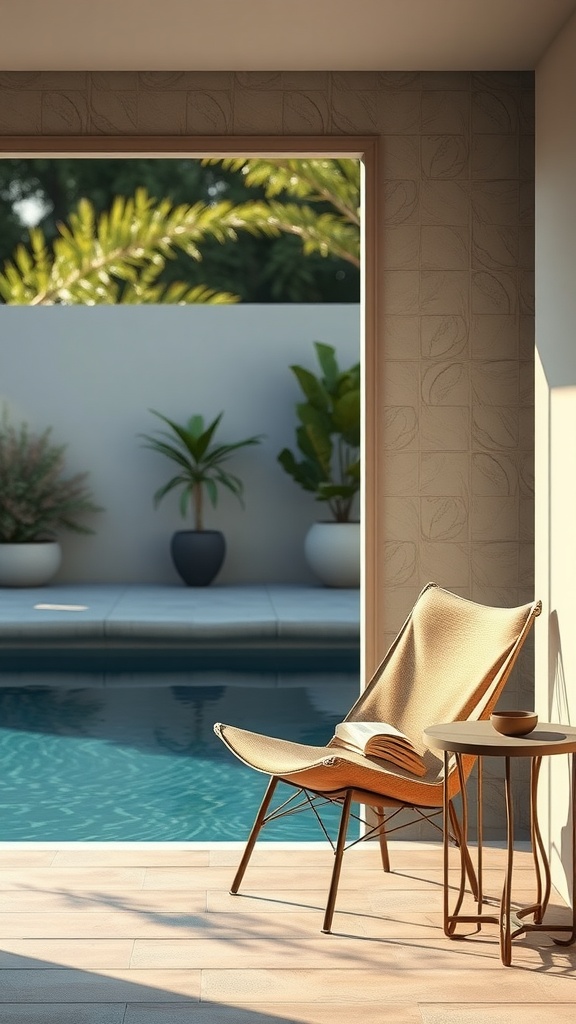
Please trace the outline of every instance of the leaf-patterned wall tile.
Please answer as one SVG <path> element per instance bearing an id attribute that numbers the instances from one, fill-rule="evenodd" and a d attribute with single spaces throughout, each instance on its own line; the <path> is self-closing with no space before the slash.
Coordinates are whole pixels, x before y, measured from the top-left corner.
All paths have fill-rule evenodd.
<path id="1" fill-rule="evenodd" d="M 419 403 L 419 368 L 417 360 L 400 360 L 388 359 L 385 365 L 382 386 L 382 397 L 385 405 L 394 407 L 405 406 L 417 407 Z"/>
<path id="2" fill-rule="evenodd" d="M 501 452 L 515 450 L 519 447 L 519 435 L 520 431 L 519 418 L 519 411 L 517 407 L 508 409 L 496 406 L 490 406 L 474 405 L 472 409 L 472 436 L 474 444 L 481 449 Z"/>
<path id="3" fill-rule="evenodd" d="M 408 541 L 418 545 L 420 536 L 419 515 L 419 505 L 417 497 L 393 497 L 386 495 L 383 500 L 382 511 L 384 521 L 386 525 L 386 541 Z"/>
<path id="4" fill-rule="evenodd" d="M 380 90 L 375 93 L 375 117 L 374 130 L 384 135 L 391 134 L 416 134 L 420 131 L 421 108 L 421 92 L 416 90 L 408 90 L 386 91 Z"/>
<path id="5" fill-rule="evenodd" d="M 323 92 L 327 97 L 331 84 L 331 76 L 329 72 L 325 71 L 284 71 L 282 74 L 282 86 L 285 91 L 304 91 Z"/>
<path id="6" fill-rule="evenodd" d="M 421 229 L 421 265 L 424 270 L 468 270 L 470 262 L 470 249 L 468 228 L 461 227 L 424 225 Z"/>
<path id="7" fill-rule="evenodd" d="M 422 90 L 441 91 L 446 91 L 450 92 L 459 91 L 469 92 L 471 88 L 471 73 L 465 71 L 461 72 L 447 71 L 426 71 L 421 73 L 420 78 Z"/>
<path id="8" fill-rule="evenodd" d="M 52 70 L 40 72 L 39 86 L 43 91 L 66 92 L 83 92 L 87 90 L 89 81 L 89 76 L 87 71 L 59 71 Z M 24 84 L 19 87 L 23 88 L 36 87 L 34 83 L 30 80 L 27 72 L 24 72 Z"/>
<path id="9" fill-rule="evenodd" d="M 519 138 L 516 134 L 512 135 L 486 135 L 473 135 L 470 166 L 472 178 L 476 180 L 490 180 L 515 179 L 519 178 L 520 157 Z"/>
<path id="10" fill-rule="evenodd" d="M 138 127 L 138 99 L 137 92 L 110 92 L 92 88 L 91 93 L 91 102 L 90 109 L 91 125 L 94 131 L 104 134 L 116 135 L 123 134 L 134 134 Z"/>
<path id="11" fill-rule="evenodd" d="M 518 462 L 520 491 L 523 496 L 533 496 L 535 492 L 535 473 L 534 454 L 533 447 L 527 451 L 519 453 Z"/>
<path id="12" fill-rule="evenodd" d="M 180 92 L 185 92 L 190 85 L 190 80 L 191 72 L 177 71 L 141 71 L 138 78 L 139 84 L 142 90 L 157 94 L 163 91 L 171 93 Z"/>
<path id="13" fill-rule="evenodd" d="M 438 452 L 422 453 L 420 459 L 420 494 L 438 497 L 452 496 L 463 498 L 467 504 L 470 491 L 469 479 L 470 475 L 470 458 L 467 452 Z"/>
<path id="14" fill-rule="evenodd" d="M 321 92 L 300 92 L 292 91 L 284 93 L 284 104 L 283 123 L 284 131 L 290 134 L 314 134 L 321 135 L 328 132 L 330 123 L 330 112 L 326 95 Z"/>
<path id="15" fill-rule="evenodd" d="M 532 270 L 521 269 L 519 273 L 519 309 L 521 314 L 534 314 L 535 310 L 535 274 Z"/>
<path id="16" fill-rule="evenodd" d="M 500 541 L 496 542 L 476 542 L 471 551 L 472 582 L 481 586 L 500 587 L 515 587 L 518 583 L 518 573 L 519 547 L 517 541 Z"/>
<path id="17" fill-rule="evenodd" d="M 521 133 L 533 136 L 535 131 L 535 96 L 534 79 L 529 87 L 521 89 L 519 106 L 520 128 Z"/>
<path id="18" fill-rule="evenodd" d="M 504 406 L 511 407 L 517 405 L 519 401 L 519 366 L 517 360 L 502 360 L 474 362 L 471 371 L 472 394 L 473 402 L 488 406 Z"/>
<path id="19" fill-rule="evenodd" d="M 235 77 L 233 72 L 229 71 L 196 71 L 192 72 L 185 72 L 181 80 L 182 88 L 186 91 L 217 92 L 228 92 L 233 89 L 235 82 Z"/>
<path id="20" fill-rule="evenodd" d="M 440 585 L 449 589 L 469 586 L 471 574 L 470 567 L 470 546 L 463 542 L 422 542 L 420 550 L 420 565 L 422 578 L 435 581 Z"/>
<path id="21" fill-rule="evenodd" d="M 385 306 L 389 315 L 396 315 L 416 313 L 418 309 L 419 289 L 419 275 L 417 271 L 392 270 L 384 272 L 381 276 Z"/>
<path id="22" fill-rule="evenodd" d="M 534 586 L 534 546 L 533 542 L 526 543 L 522 542 L 519 544 L 518 559 L 518 586 L 528 588 L 532 590 Z"/>
<path id="23" fill-rule="evenodd" d="M 422 535 L 426 541 L 468 541 L 468 518 L 467 503 L 461 498 L 450 496 L 440 496 L 438 497 L 423 497 L 420 501 L 420 522 Z"/>
<path id="24" fill-rule="evenodd" d="M 23 91 L 16 94 L 9 94 L 9 102 L 0 102 L 0 133 L 4 135 L 10 135 L 23 133 L 33 135 L 40 134 L 42 130 L 42 114 L 43 92 Z"/>
<path id="25" fill-rule="evenodd" d="M 342 133 L 351 134 L 365 133 L 371 134 L 376 132 L 376 109 L 377 95 L 376 91 L 357 92 L 335 89 L 332 91 L 331 114 L 332 130 Z"/>
<path id="26" fill-rule="evenodd" d="M 519 124 L 519 106 L 520 94 L 519 90 L 511 91 L 500 90 L 496 91 L 476 91 L 472 91 L 472 130 L 474 134 L 495 134 L 499 133 L 514 134 L 518 132 Z"/>
<path id="27" fill-rule="evenodd" d="M 519 538 L 522 543 L 533 543 L 535 535 L 535 517 L 534 500 L 531 498 L 521 498 L 519 508 Z"/>
<path id="28" fill-rule="evenodd" d="M 418 574 L 418 546 L 412 542 L 403 542 L 387 541 L 382 545 L 381 560 L 381 578 L 385 586 L 405 586 L 416 581 Z"/>
<path id="29" fill-rule="evenodd" d="M 42 132 L 48 135 L 63 135 L 82 134 L 86 132 L 89 121 L 89 114 L 86 94 L 79 92 L 45 92 L 42 96 Z"/>
<path id="30" fill-rule="evenodd" d="M 357 92 L 358 91 L 374 91 L 378 89 L 379 85 L 379 75 L 378 71 L 367 70 L 365 71 L 332 71 L 330 74 L 332 88 L 345 91 Z"/>
<path id="31" fill-rule="evenodd" d="M 417 453 L 408 452 L 404 453 L 389 452 L 386 457 L 385 470 L 385 486 L 386 494 L 397 496 L 410 495 L 414 496 L 418 494 L 419 484 L 419 457 Z"/>
<path id="32" fill-rule="evenodd" d="M 518 277 L 515 272 L 491 271 L 480 271 L 472 273 L 472 312 L 479 314 L 514 314 L 519 312 Z"/>
<path id="33" fill-rule="evenodd" d="M 232 121 L 232 102 L 231 93 L 223 91 L 193 91 L 186 94 L 186 131 L 193 134 L 227 134 L 231 131 Z"/>
<path id="34" fill-rule="evenodd" d="M 474 269 L 503 270 L 510 268 L 516 268 L 519 264 L 519 230 L 517 226 L 505 225 L 491 225 L 474 221 L 472 233 L 472 265 Z"/>
<path id="35" fill-rule="evenodd" d="M 431 135 L 447 134 L 466 135 L 470 128 L 470 97 L 468 92 L 461 91 L 439 90 L 422 91 L 422 113 L 421 126 L 424 133 Z"/>
<path id="36" fill-rule="evenodd" d="M 447 452 L 467 451 L 470 446 L 470 412 L 468 407 L 423 406 L 420 412 L 420 446 L 422 451 Z"/>
<path id="37" fill-rule="evenodd" d="M 472 499 L 470 516 L 471 522 L 471 533 L 473 541 L 513 541 L 518 539 L 519 513 L 519 502 L 517 496 L 495 497 L 476 496 Z"/>
<path id="38" fill-rule="evenodd" d="M 534 226 L 535 220 L 535 187 L 533 179 L 532 181 L 519 181 L 518 198 L 519 209 L 518 216 L 520 224 L 530 225 Z"/>
<path id="39" fill-rule="evenodd" d="M 424 180 L 421 185 L 420 192 L 421 214 L 421 224 L 428 224 L 468 226 L 470 222 L 470 198 L 468 184 L 463 182 L 439 180 Z"/>
<path id="40" fill-rule="evenodd" d="M 421 392 L 422 401 L 425 405 L 440 406 L 464 406 L 470 403 L 470 381 L 468 364 L 461 362 L 434 362 L 430 364 L 423 361 L 421 368 L 422 379 Z"/>
<path id="41" fill-rule="evenodd" d="M 381 426 L 382 447 L 386 450 L 403 450 L 417 448 L 418 432 L 418 418 L 416 409 L 412 407 L 389 407 L 384 409 Z"/>
<path id="42" fill-rule="evenodd" d="M 21 92 L 26 90 L 41 91 L 46 88 L 43 83 L 43 73 L 36 71 L 13 71 L 11 72 L 0 72 L 0 89 L 4 92 Z"/>
<path id="43" fill-rule="evenodd" d="M 155 91 L 140 92 L 138 96 L 138 128 L 143 133 L 156 133 L 165 135 L 186 133 L 186 92 Z"/>
<path id="44" fill-rule="evenodd" d="M 519 246 L 518 264 L 521 269 L 527 269 L 533 272 L 535 265 L 535 231 L 533 225 L 520 225 L 518 230 Z"/>
<path id="45" fill-rule="evenodd" d="M 471 346 L 471 356 L 473 360 L 488 360 L 516 358 L 519 352 L 520 318 L 517 314 L 473 314 L 471 318 L 470 330 Z"/>
<path id="46" fill-rule="evenodd" d="M 528 359 L 533 360 L 535 351 L 535 323 L 533 315 L 523 315 L 521 314 L 519 318 L 519 355 L 521 359 Z"/>
<path id="47" fill-rule="evenodd" d="M 520 492 L 519 465 L 519 458 L 517 454 L 510 455 L 500 452 L 475 452 L 472 456 L 472 495 L 482 497 L 502 497 L 516 495 Z"/>
<path id="48" fill-rule="evenodd" d="M 520 194 L 519 182 L 513 181 L 499 181 L 495 182 L 473 182 L 472 187 L 472 208 L 474 217 L 479 221 L 485 224 L 508 225 L 517 226 Z"/>
<path id="49" fill-rule="evenodd" d="M 467 178 L 469 171 L 469 151 L 467 137 L 462 135 L 427 135 L 422 137 L 421 144 L 422 174 L 426 177 L 432 179 L 450 179 Z"/>
<path id="50" fill-rule="evenodd" d="M 535 418 L 535 411 L 533 406 L 521 406 L 518 411 L 519 431 L 519 448 L 525 451 L 533 452 L 534 448 Z"/>
<path id="51" fill-rule="evenodd" d="M 94 71 L 89 73 L 89 78 L 91 90 L 95 90 L 115 93 L 120 92 L 135 92 L 138 88 L 140 76 L 137 72 L 126 71 L 110 72 L 100 72 Z"/>
<path id="52" fill-rule="evenodd" d="M 416 71 L 377 71 L 377 85 L 383 92 L 405 90 L 418 91 L 421 86 L 421 73 Z"/>
<path id="53" fill-rule="evenodd" d="M 385 316 L 382 321 L 382 336 L 384 340 L 384 347 L 387 359 L 418 359 L 420 351 L 420 342 L 419 338 L 420 320 L 417 315 L 407 315 L 405 316 Z"/>
<path id="54" fill-rule="evenodd" d="M 473 91 L 486 91 L 499 93 L 502 90 L 509 92 L 514 92 L 521 89 L 524 81 L 524 72 L 518 71 L 476 71 L 472 73 L 471 85 Z"/>
<path id="55" fill-rule="evenodd" d="M 519 139 L 519 178 L 533 183 L 535 176 L 535 137 L 532 135 L 522 135 Z"/>
<path id="56" fill-rule="evenodd" d="M 420 231 L 417 225 L 390 225 L 382 238 L 380 265 L 385 269 L 418 269 L 420 260 Z"/>
<path id="57" fill-rule="evenodd" d="M 383 614 L 387 629 L 391 630 L 391 635 L 388 639 L 384 652 L 389 649 L 391 642 L 395 639 L 407 616 L 414 605 L 422 588 L 417 580 L 415 585 L 406 587 L 396 586 L 391 586 L 383 591 Z"/>
<path id="58" fill-rule="evenodd" d="M 233 96 L 233 132 L 239 134 L 281 134 L 282 130 L 283 108 L 283 96 L 281 91 L 266 91 L 235 88 Z"/>
<path id="59" fill-rule="evenodd" d="M 399 180 L 417 180 L 420 176 L 420 141 L 418 135 L 387 135 L 381 147 L 380 167 L 383 178 L 383 186 L 386 181 Z"/>
<path id="60" fill-rule="evenodd" d="M 417 224 L 419 211 L 418 196 L 418 182 L 410 180 L 397 180 L 384 184 L 382 199 L 384 223 L 388 226 L 403 224 Z"/>
<path id="61" fill-rule="evenodd" d="M 469 274 L 465 272 L 451 271 L 423 271 L 421 275 L 420 290 L 420 309 L 423 314 L 434 315 L 454 315 L 467 317 L 469 306 Z"/>
<path id="62" fill-rule="evenodd" d="M 534 407 L 535 401 L 535 368 L 533 360 L 524 360 L 519 363 L 519 398 L 521 406 Z"/>
<path id="63" fill-rule="evenodd" d="M 243 90 L 251 90 L 268 92 L 272 90 L 276 90 L 281 91 L 284 85 L 282 72 L 278 71 L 243 71 L 234 73 L 234 87 Z"/>
<path id="64" fill-rule="evenodd" d="M 468 351 L 468 325 L 467 320 L 464 316 L 452 315 L 423 315 L 420 319 L 421 345 L 421 353 L 423 358 L 430 359 L 460 358 L 466 355 Z"/>

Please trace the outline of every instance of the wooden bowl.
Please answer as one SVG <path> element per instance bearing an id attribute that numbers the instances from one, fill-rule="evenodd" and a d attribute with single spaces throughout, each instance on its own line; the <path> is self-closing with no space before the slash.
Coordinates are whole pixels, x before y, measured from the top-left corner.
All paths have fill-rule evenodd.
<path id="1" fill-rule="evenodd" d="M 513 736 L 524 736 L 531 732 L 536 726 L 538 722 L 538 715 L 534 712 L 518 710 L 511 710 L 509 711 L 501 711 L 492 713 L 490 717 L 491 722 L 495 730 L 504 735 Z"/>

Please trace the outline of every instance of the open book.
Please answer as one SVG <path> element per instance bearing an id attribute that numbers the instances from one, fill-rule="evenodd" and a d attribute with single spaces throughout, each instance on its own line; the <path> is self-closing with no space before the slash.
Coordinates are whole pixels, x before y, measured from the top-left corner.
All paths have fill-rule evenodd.
<path id="1" fill-rule="evenodd" d="M 422 758 L 409 739 L 400 731 L 388 723 L 360 721 L 347 721 L 336 724 L 335 735 L 336 745 L 370 756 L 384 759 L 419 776 L 426 774 L 426 767 Z"/>

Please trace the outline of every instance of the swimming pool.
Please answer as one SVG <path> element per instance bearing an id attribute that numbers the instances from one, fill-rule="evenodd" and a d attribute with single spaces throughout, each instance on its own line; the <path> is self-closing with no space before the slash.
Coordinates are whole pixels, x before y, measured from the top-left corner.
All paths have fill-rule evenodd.
<path id="1" fill-rule="evenodd" d="M 37 660 L 14 657 L 0 664 L 0 841 L 66 842 L 71 841 L 228 841 L 245 840 L 268 779 L 236 760 L 213 733 L 213 722 L 221 721 L 307 743 L 325 743 L 356 697 L 359 686 L 358 657 L 348 653 L 259 658 L 242 656 L 197 660 L 178 657 L 127 656 L 110 660 L 94 653 L 90 656 L 61 655 Z M 306 841 L 323 839 L 313 814 L 301 814 L 276 822 L 262 833 L 262 841 Z M 328 811 L 328 819 L 334 826 L 338 814 Z"/>

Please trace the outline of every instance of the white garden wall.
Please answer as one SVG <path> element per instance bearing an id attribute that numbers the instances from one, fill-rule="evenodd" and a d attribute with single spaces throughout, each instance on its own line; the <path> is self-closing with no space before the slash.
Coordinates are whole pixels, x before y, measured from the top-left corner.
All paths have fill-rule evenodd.
<path id="1" fill-rule="evenodd" d="M 59 582 L 179 583 L 171 562 L 168 545 L 173 530 L 192 527 L 181 519 L 176 495 L 170 495 L 154 510 L 152 492 L 172 475 L 172 464 L 142 447 L 138 435 L 162 425 L 147 411 L 152 407 L 179 421 L 197 412 L 210 419 L 224 409 L 219 440 L 234 441 L 259 432 L 267 435 L 260 446 L 240 451 L 231 467 L 245 482 L 245 510 L 225 491 L 215 512 L 208 505 L 205 526 L 225 531 L 229 552 L 217 583 L 314 582 L 301 553 L 306 529 L 325 510 L 293 482 L 275 461 L 283 445 L 294 446 L 294 405 L 300 393 L 288 366 L 293 362 L 315 367 L 314 340 L 334 344 L 343 367 L 359 359 L 360 315 L 357 305 L 185 306 L 0 308 L 0 400 L 8 404 L 14 419 L 25 419 L 36 431 L 52 426 L 54 441 L 66 443 L 68 471 L 89 470 L 94 496 L 106 511 L 94 518 L 95 536 L 63 535 L 64 559 Z"/>

